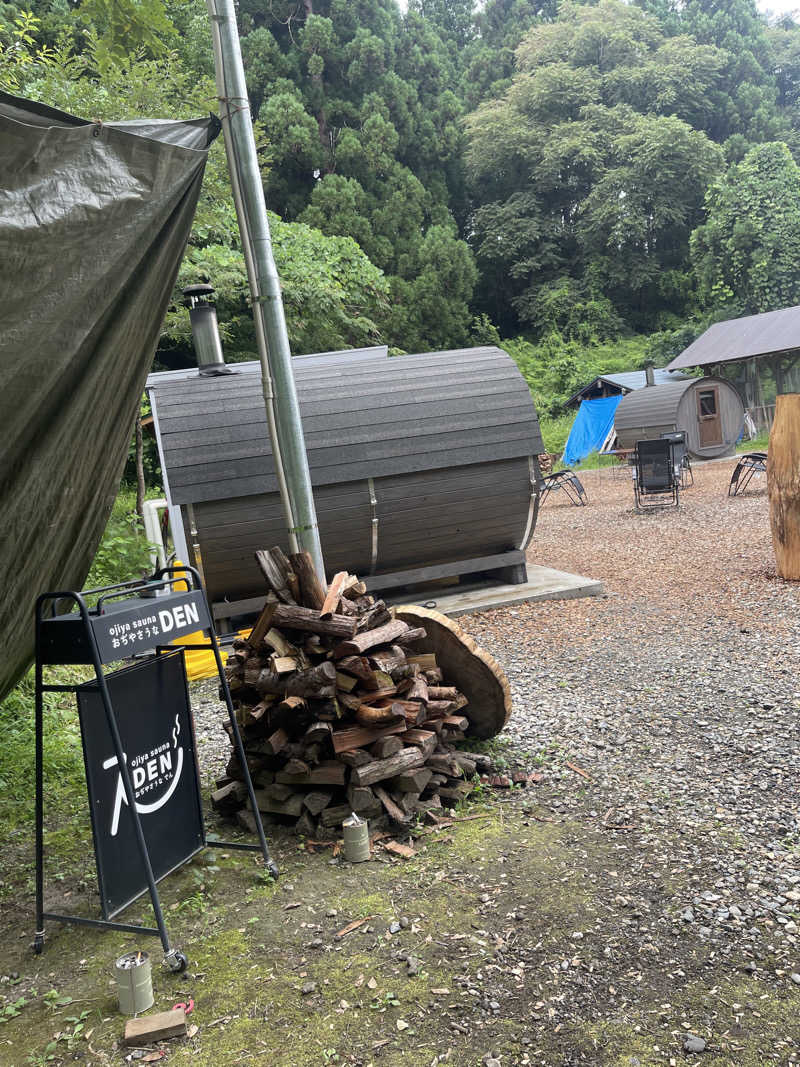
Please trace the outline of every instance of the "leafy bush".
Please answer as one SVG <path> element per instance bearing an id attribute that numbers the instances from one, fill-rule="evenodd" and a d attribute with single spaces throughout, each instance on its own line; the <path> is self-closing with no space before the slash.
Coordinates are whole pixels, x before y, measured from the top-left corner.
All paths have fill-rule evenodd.
<path id="1" fill-rule="evenodd" d="M 93 588 L 141 577 L 151 571 L 150 543 L 146 540 L 141 522 L 135 511 L 135 491 L 125 488 L 119 494 L 84 587 Z"/>

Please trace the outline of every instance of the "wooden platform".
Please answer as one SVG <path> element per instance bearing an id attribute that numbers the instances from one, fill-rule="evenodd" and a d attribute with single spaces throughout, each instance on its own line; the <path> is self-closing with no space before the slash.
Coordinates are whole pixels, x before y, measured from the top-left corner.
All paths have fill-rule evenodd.
<path id="1" fill-rule="evenodd" d="M 418 603 L 428 607 L 432 607 L 446 615 L 454 617 L 472 612 L 502 607 L 524 602 L 566 599 L 602 595 L 605 591 L 602 581 L 532 564 L 527 564 L 528 580 L 525 584 L 497 584 L 483 583 L 459 588 L 456 593 L 430 587 L 426 590 L 417 589 L 412 595 L 407 591 L 384 597 L 389 603 Z"/>

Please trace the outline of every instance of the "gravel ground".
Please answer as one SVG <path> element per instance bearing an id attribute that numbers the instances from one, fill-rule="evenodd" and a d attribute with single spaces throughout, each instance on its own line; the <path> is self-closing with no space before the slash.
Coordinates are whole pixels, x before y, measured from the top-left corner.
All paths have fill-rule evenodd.
<path id="1" fill-rule="evenodd" d="M 580 510 L 553 496 L 541 512 L 530 560 L 605 581 L 605 597 L 522 605 L 468 616 L 458 621 L 503 664 L 513 688 L 514 714 L 495 750 L 512 765 L 540 768 L 545 778 L 535 789 L 493 793 L 507 828 L 479 865 L 451 865 L 453 885 L 477 894 L 482 918 L 497 946 L 492 968 L 463 964 L 465 988 L 474 999 L 474 1011 L 455 1015 L 450 1031 L 486 1049 L 493 1017 L 523 1020 L 528 1033 L 513 1064 L 674 1064 L 707 1048 L 714 1064 L 800 1063 L 800 796 L 797 755 L 800 732 L 800 585 L 783 582 L 775 574 L 763 481 L 743 498 L 726 498 L 733 460 L 699 466 L 679 509 L 637 516 L 629 477 L 600 470 L 582 475 L 590 503 Z M 213 686 L 195 692 L 202 762 L 224 763 L 227 751 Z M 528 864 L 535 827 L 553 836 L 549 878 L 532 879 Z M 576 901 L 573 921 L 552 917 L 559 886 Z"/>
<path id="2" fill-rule="evenodd" d="M 515 754 L 545 753 L 552 814 L 582 820 L 627 842 L 629 873 L 675 874 L 682 890 L 665 915 L 652 910 L 640 923 L 639 935 L 654 941 L 675 925 L 712 944 L 716 952 L 754 963 L 768 953 L 778 976 L 800 985 L 800 796 L 797 753 L 800 736 L 800 585 L 776 578 L 769 531 L 768 506 L 764 485 L 742 498 L 727 499 L 726 491 L 733 461 L 700 466 L 678 509 L 637 516 L 629 478 L 603 470 L 582 474 L 590 505 L 580 509 L 552 497 L 543 510 L 530 554 L 533 561 L 605 580 L 606 597 L 525 605 L 469 617 L 465 626 L 500 659 L 512 684 L 516 707 L 507 734 Z"/>

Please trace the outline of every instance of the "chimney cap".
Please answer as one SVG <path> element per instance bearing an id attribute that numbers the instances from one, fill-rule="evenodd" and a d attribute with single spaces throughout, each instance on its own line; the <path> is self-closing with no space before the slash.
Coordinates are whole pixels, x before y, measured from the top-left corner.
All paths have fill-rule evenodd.
<path id="1" fill-rule="evenodd" d="M 201 283 L 188 286 L 183 289 L 184 302 L 186 306 L 192 307 L 196 301 L 210 298 L 214 294 L 215 290 L 213 286 L 207 283 Z"/>

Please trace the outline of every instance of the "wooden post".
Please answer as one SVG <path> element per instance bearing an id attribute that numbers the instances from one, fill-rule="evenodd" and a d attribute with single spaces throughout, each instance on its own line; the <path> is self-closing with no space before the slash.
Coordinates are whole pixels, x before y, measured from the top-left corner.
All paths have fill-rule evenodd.
<path id="1" fill-rule="evenodd" d="M 768 450 L 767 479 L 773 544 L 779 576 L 792 580 L 800 580 L 800 393 L 777 395 L 775 414 Z"/>

